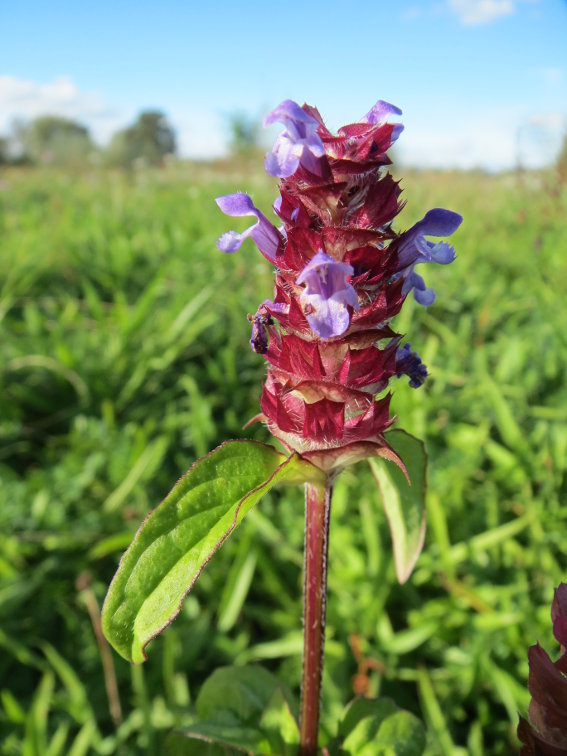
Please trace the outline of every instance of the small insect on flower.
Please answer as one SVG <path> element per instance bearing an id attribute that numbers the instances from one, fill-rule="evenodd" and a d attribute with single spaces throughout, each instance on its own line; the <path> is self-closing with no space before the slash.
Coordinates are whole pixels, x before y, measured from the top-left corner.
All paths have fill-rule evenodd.
<path id="1" fill-rule="evenodd" d="M 265 354 L 268 347 L 268 326 L 273 325 L 273 321 L 270 315 L 266 311 L 262 312 L 262 308 L 260 308 L 254 316 L 247 315 L 248 320 L 252 323 L 252 333 L 250 343 L 254 352 L 261 354 Z"/>
<path id="2" fill-rule="evenodd" d="M 390 162 L 387 151 L 402 132 L 402 124 L 388 122 L 402 112 L 392 104 L 379 100 L 359 122 L 344 126 L 334 135 L 326 127 L 316 108 L 286 100 L 265 117 L 265 125 L 280 122 L 284 126 L 265 162 L 267 172 L 280 178 L 280 195 L 273 207 L 282 225 L 278 229 L 254 204 L 244 192 L 217 198 L 217 204 L 228 216 L 255 216 L 256 222 L 242 234 L 230 231 L 222 235 L 217 245 L 224 252 L 235 252 L 249 236 L 275 268 L 274 300 L 265 300 L 252 317 L 251 347 L 266 358 L 268 371 L 261 400 L 261 419 L 282 443 L 327 471 L 391 450 L 383 434 L 395 420 L 390 416 L 388 387 L 390 379 L 407 375 L 413 389 L 422 386 L 428 374 L 426 366 L 407 343 L 400 348 L 401 336 L 389 325 L 411 291 L 419 304 L 430 307 L 436 295 L 414 268 L 422 263 L 450 264 L 456 257 L 452 246 L 438 238 L 451 235 L 461 224 L 461 216 L 449 210 L 434 208 L 410 229 L 399 234 L 393 224 L 402 207 L 399 184 L 386 169 Z"/>

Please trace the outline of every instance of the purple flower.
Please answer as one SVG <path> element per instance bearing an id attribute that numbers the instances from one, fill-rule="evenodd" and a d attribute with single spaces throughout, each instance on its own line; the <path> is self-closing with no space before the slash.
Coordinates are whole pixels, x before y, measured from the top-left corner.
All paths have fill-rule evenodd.
<path id="1" fill-rule="evenodd" d="M 356 310 L 360 308 L 354 287 L 345 280 L 354 273 L 351 265 L 334 260 L 323 252 L 318 252 L 301 272 L 297 279 L 297 284 L 307 284 L 300 297 L 308 323 L 313 331 L 322 339 L 326 339 L 341 335 L 348 329 L 350 322 L 350 314 L 346 306 L 349 305 Z"/>
<path id="2" fill-rule="evenodd" d="M 425 306 L 431 305 L 435 299 L 435 294 L 432 289 L 427 288 L 422 277 L 414 272 L 415 265 L 422 263 L 435 263 L 445 265 L 451 263 L 455 258 L 454 248 L 445 242 L 434 243 L 425 239 L 425 235 L 438 236 L 447 236 L 453 233 L 459 226 L 462 221 L 462 216 L 451 211 L 437 208 L 430 211 L 414 226 L 399 237 L 398 258 L 398 273 L 405 278 L 402 293 L 406 294 L 413 290 L 416 301 Z"/>
<path id="3" fill-rule="evenodd" d="M 379 100 L 361 120 L 369 123 L 373 125 L 381 125 L 386 123 L 387 119 L 390 114 L 401 115 L 402 113 L 401 109 L 391 104 L 381 100 Z M 397 140 L 404 128 L 403 124 L 395 124 L 391 138 L 392 143 Z"/>
<path id="4" fill-rule="evenodd" d="M 320 160 L 325 154 L 324 146 L 317 132 L 319 125 L 317 120 L 304 111 L 297 103 L 291 100 L 285 100 L 264 118 L 264 127 L 280 121 L 286 128 L 276 139 L 272 151 L 266 155 L 265 166 L 266 170 L 270 175 L 283 178 L 294 175 L 300 164 L 312 173 L 317 175 L 321 174 L 320 165 Z"/>
<path id="5" fill-rule="evenodd" d="M 400 115 L 402 114 L 402 110 L 395 106 L 379 99 L 375 104 L 361 120 L 375 125 L 384 124 L 390 114 Z"/>
<path id="6" fill-rule="evenodd" d="M 403 347 L 399 347 L 396 353 L 396 374 L 398 378 L 405 374 L 410 378 L 409 386 L 413 388 L 419 388 L 424 382 L 428 374 L 426 367 L 417 353 L 411 351 L 411 345 L 407 342 Z"/>
<path id="7" fill-rule="evenodd" d="M 275 226 L 254 205 L 249 195 L 242 192 L 238 192 L 234 194 L 219 197 L 215 200 L 221 211 L 232 217 L 253 216 L 257 217 L 257 222 L 243 232 L 228 231 L 221 236 L 217 243 L 219 250 L 226 253 L 233 253 L 238 250 L 245 239 L 250 236 L 255 242 L 261 252 L 270 262 L 275 263 L 277 251 L 282 241 L 282 236 Z"/>

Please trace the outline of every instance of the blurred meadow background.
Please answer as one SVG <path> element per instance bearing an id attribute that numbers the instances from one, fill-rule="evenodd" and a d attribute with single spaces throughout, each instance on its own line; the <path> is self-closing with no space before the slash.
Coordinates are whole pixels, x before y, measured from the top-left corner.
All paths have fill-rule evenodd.
<path id="1" fill-rule="evenodd" d="M 261 115 L 287 97 L 317 105 L 332 127 L 359 119 L 379 97 L 403 107 L 406 130 L 392 153 L 407 203 L 396 224 L 403 230 L 436 205 L 461 212 L 466 219 L 453 240 L 459 257 L 453 265 L 425 272 L 439 298 L 428 311 L 409 301 L 396 324 L 427 364 L 431 376 L 419 391 L 397 382 L 392 405 L 400 426 L 424 439 L 429 456 L 428 532 L 424 551 L 408 584 L 396 583 L 388 529 L 369 467 L 359 462 L 337 482 L 331 528 L 328 618 L 322 723 L 323 739 L 333 737 L 333 723 L 352 694 L 389 696 L 426 722 L 429 754 L 513 754 L 518 715 L 527 709 L 527 648 L 538 640 L 556 658 L 549 613 L 554 588 L 567 578 L 567 337 L 565 327 L 567 288 L 567 101 L 566 4 L 557 0 L 456 0 L 393 4 L 364 2 L 345 11 L 338 3 L 277 7 L 253 3 L 239 11 L 222 2 L 203 8 L 102 3 L 96 15 L 58 0 L 46 11 L 33 1 L 1 10 L 7 30 L 0 56 L 0 755 L 163 754 L 166 732 L 195 720 L 195 699 L 205 678 L 220 665 L 262 663 L 298 691 L 301 663 L 302 491 L 288 488 L 268 495 L 208 565 L 175 623 L 150 646 L 146 665 L 132 667 L 107 648 L 100 636 L 99 611 L 112 575 L 137 526 L 196 458 L 228 438 L 270 439 L 262 426 L 242 427 L 257 411 L 265 363 L 249 349 L 248 313 L 273 292 L 271 268 L 248 242 L 235 256 L 222 256 L 214 244 L 221 232 L 240 225 L 220 214 L 213 197 L 244 189 L 269 216 L 277 184 L 263 172 L 263 153 L 271 138 L 260 130 Z"/>

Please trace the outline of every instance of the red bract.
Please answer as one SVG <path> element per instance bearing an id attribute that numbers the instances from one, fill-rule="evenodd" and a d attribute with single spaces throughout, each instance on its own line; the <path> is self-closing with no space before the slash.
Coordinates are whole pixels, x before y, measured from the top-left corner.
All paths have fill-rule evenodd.
<path id="1" fill-rule="evenodd" d="M 419 262 L 451 262 L 446 249 L 425 240 L 425 233 L 437 236 L 452 233 L 462 218 L 446 210 L 435 210 L 405 235 L 398 234 L 391 225 L 402 207 L 399 183 L 384 169 L 391 163 L 386 153 L 403 128 L 386 120 L 402 111 L 380 100 L 359 123 L 349 124 L 332 135 L 315 108 L 286 101 L 268 115 L 266 123 L 281 122 L 286 126 L 266 160 L 267 171 L 281 178 L 280 197 L 273 207 L 284 225 L 276 234 L 265 227 L 264 217 L 244 195 L 238 195 L 232 211 L 231 198 L 222 198 L 222 209 L 235 216 L 242 206 L 259 221 L 247 234 L 260 239 L 265 257 L 272 254 L 276 270 L 274 299 L 264 301 L 253 318 L 252 346 L 268 360 L 268 374 L 261 400 L 262 416 L 272 434 L 291 450 L 295 450 L 328 472 L 367 456 L 394 456 L 383 434 L 394 420 L 389 414 L 390 395 L 385 393 L 391 377 L 408 373 L 412 387 L 420 386 L 428 372 L 417 355 L 400 348 L 401 337 L 388 326 L 411 290 L 423 304 L 434 297 L 413 269 Z M 245 234 L 224 234 L 221 249 L 232 251 Z"/>
<path id="2" fill-rule="evenodd" d="M 567 753 L 567 584 L 563 583 L 556 589 L 551 613 L 554 635 L 561 647 L 561 655 L 556 662 L 552 662 L 549 656 L 538 643 L 530 648 L 528 653 L 530 669 L 528 686 L 532 697 L 529 709 L 529 722 L 521 717 L 518 729 L 518 736 L 524 745 L 521 751 L 522 756 L 536 755 L 551 756 Z"/>

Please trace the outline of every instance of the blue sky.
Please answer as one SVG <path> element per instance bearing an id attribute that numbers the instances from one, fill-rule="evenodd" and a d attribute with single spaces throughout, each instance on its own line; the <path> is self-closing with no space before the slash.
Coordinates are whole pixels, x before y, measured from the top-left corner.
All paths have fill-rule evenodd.
<path id="1" fill-rule="evenodd" d="M 96 139 L 104 143 L 115 129 L 128 125 L 142 108 L 164 109 L 177 131 L 181 154 L 206 157 L 221 154 L 226 143 L 228 115 L 238 110 L 259 116 L 287 98 L 316 105 L 332 129 L 361 117 L 378 98 L 401 106 L 406 129 L 399 142 L 398 155 L 407 163 L 425 166 L 507 168 L 518 163 L 535 166 L 551 159 L 567 126 L 567 0 L 384 0 L 253 2 L 138 1 L 81 3 L 60 0 L 3 3 L 0 20 L 3 31 L 0 52 L 0 133 L 7 130 L 11 119 L 48 112 L 64 114 L 87 123 Z"/>

